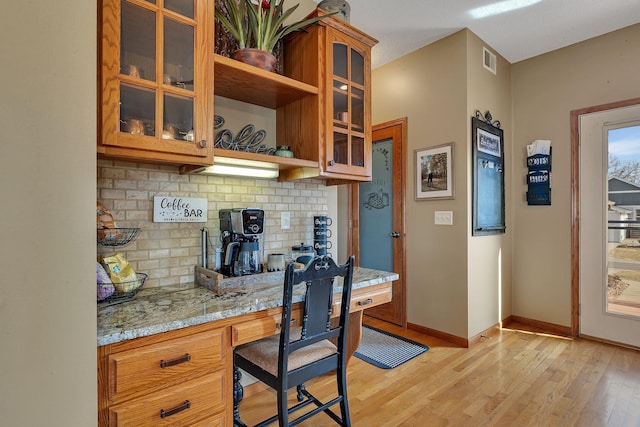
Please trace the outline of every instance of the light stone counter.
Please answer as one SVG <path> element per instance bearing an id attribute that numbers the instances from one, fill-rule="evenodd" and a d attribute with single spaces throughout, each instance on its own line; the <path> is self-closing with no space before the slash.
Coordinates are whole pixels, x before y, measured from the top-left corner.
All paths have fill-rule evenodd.
<path id="1" fill-rule="evenodd" d="M 97 346 L 105 345 L 182 328 L 282 306 L 282 290 L 284 273 L 280 272 L 226 279 L 226 292 L 219 296 L 202 286 L 190 285 L 142 289 L 132 300 L 115 304 L 98 304 L 97 313 Z M 398 274 L 384 271 L 356 267 L 354 271 L 353 290 L 398 280 Z M 303 285 L 298 285 L 294 297 L 294 302 L 303 301 Z M 342 289 L 342 279 L 338 278 L 334 286 L 334 293 L 340 293 Z"/>

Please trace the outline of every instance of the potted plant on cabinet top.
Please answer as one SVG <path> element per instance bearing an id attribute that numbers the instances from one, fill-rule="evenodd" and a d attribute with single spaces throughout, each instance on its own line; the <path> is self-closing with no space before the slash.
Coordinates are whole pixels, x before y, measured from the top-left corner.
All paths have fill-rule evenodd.
<path id="1" fill-rule="evenodd" d="M 238 43 L 238 50 L 230 54 L 232 58 L 273 72 L 277 61 L 272 52 L 277 42 L 288 34 L 336 13 L 333 13 L 314 17 L 286 25 L 282 25 L 297 8 L 298 4 L 284 11 L 284 0 L 277 1 L 273 0 L 221 0 L 221 4 L 228 12 L 228 17 L 221 9 L 215 8 L 215 15 L 221 23 Z"/>

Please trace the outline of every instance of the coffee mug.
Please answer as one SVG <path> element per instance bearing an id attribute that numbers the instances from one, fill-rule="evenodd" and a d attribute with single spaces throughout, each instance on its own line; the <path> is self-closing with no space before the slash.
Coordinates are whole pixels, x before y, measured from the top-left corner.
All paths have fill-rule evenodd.
<path id="1" fill-rule="evenodd" d="M 328 229 L 323 229 L 325 230 L 320 229 L 316 229 L 314 230 L 314 234 L 316 237 L 326 236 L 326 238 L 331 238 L 332 236 L 332 230 Z"/>
<path id="2" fill-rule="evenodd" d="M 314 226 L 331 226 L 332 224 L 332 219 L 326 216 L 326 215 L 323 215 L 319 216 L 314 216 Z"/>
<path id="3" fill-rule="evenodd" d="M 332 243 L 331 241 L 321 240 L 314 240 L 314 249 L 318 254 L 318 251 L 325 251 L 332 248 Z"/>

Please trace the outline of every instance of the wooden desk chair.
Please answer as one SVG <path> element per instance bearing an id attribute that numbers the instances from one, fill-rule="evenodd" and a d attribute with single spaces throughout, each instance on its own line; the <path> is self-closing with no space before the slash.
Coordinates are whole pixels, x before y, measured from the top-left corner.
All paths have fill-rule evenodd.
<path id="1" fill-rule="evenodd" d="M 256 425 L 264 426 L 278 420 L 281 427 L 295 425 L 320 412 L 325 412 L 341 426 L 351 426 L 347 397 L 346 376 L 346 346 L 354 259 L 352 255 L 346 264 L 339 266 L 329 257 L 316 257 L 302 270 L 295 270 L 292 262 L 285 271 L 283 306 L 280 334 L 240 346 L 234 351 L 234 369 L 240 368 L 277 391 L 278 414 Z M 336 371 L 338 396 L 326 403 L 319 401 L 305 387 L 304 382 L 331 371 Z M 290 325 L 294 285 L 306 282 L 305 298 L 301 325 Z M 344 277 L 338 325 L 331 326 L 333 283 L 336 276 Z M 297 389 L 297 398 L 300 403 L 288 408 L 287 391 L 295 385 Z M 317 407 L 289 422 L 289 415 L 312 403 Z M 240 419 L 237 405 L 235 401 L 234 426 L 246 426 Z M 330 407 L 339 403 L 341 416 L 337 415 Z"/>

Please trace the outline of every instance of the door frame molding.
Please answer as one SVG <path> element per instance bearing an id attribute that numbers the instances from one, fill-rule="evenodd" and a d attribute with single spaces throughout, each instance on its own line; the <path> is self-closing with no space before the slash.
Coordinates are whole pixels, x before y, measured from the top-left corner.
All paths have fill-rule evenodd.
<path id="1" fill-rule="evenodd" d="M 400 234 L 400 251 L 401 259 L 398 273 L 401 277 L 403 289 L 402 293 L 403 297 L 401 303 L 401 327 L 407 328 L 407 293 L 406 270 L 406 186 L 407 164 L 406 151 L 407 153 L 407 117 L 397 119 L 378 124 L 372 126 L 372 132 L 379 131 L 400 126 L 400 146 L 401 156 L 394 156 L 394 160 L 401 163 L 401 172 L 398 176 L 394 173 L 393 182 L 393 187 L 394 195 L 397 194 L 400 200 L 399 208 L 402 213 L 399 219 L 401 224 L 398 230 Z M 347 244 L 348 252 L 355 255 L 356 265 L 359 265 L 360 248 L 359 199 L 359 183 L 353 183 L 348 186 L 348 202 L 349 220 L 350 226 L 347 235 Z"/>
<path id="2" fill-rule="evenodd" d="M 598 105 L 570 111 L 570 118 L 571 142 L 571 332 L 572 336 L 580 336 L 580 193 L 579 178 L 580 156 L 580 126 L 579 119 L 581 115 L 627 107 L 640 104 L 640 98 L 633 98 L 627 100 Z"/>

